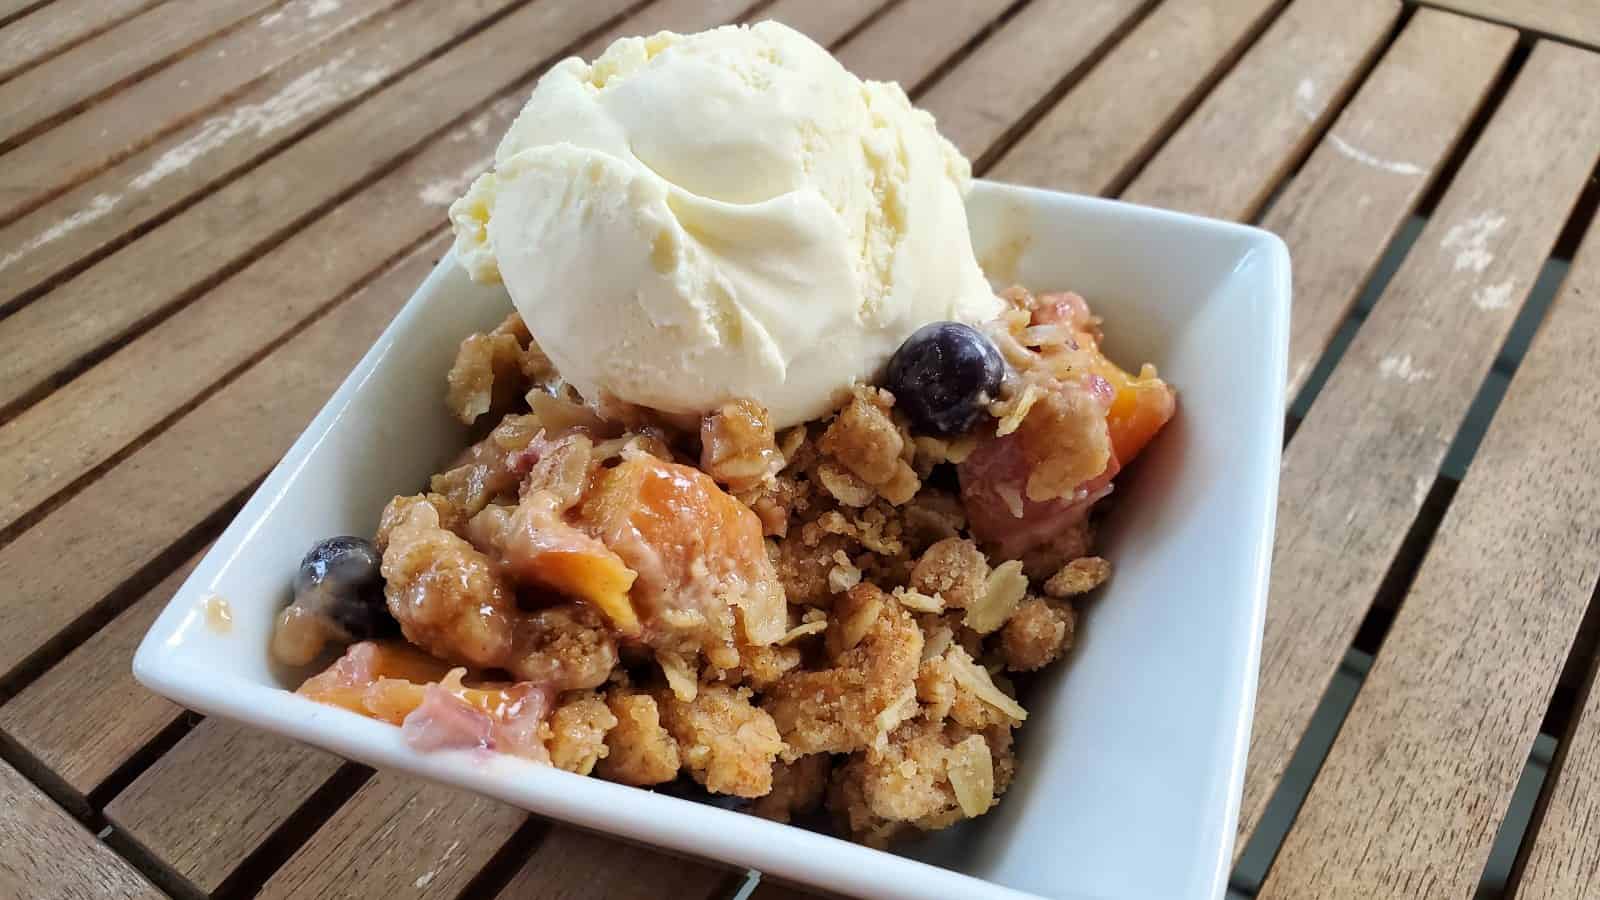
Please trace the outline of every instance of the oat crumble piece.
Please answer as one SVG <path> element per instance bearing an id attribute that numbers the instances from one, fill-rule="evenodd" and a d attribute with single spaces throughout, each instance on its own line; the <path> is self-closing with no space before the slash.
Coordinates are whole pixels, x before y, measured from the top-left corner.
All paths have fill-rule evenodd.
<path id="1" fill-rule="evenodd" d="M 950 537 L 936 542 L 926 550 L 911 571 L 910 587 L 924 594 L 938 595 L 948 609 L 967 609 L 984 597 L 990 570 L 988 559 L 971 540 L 955 537 Z"/>
<path id="2" fill-rule="evenodd" d="M 842 535 L 828 533 L 813 524 L 793 531 L 777 542 L 773 561 L 777 577 L 784 590 L 788 603 L 824 607 L 832 605 L 834 592 L 830 588 L 829 576 L 831 571 L 837 564 L 835 554 L 843 552 L 847 555 L 856 549 L 855 542 Z"/>
<path id="3" fill-rule="evenodd" d="M 695 780 L 712 792 L 752 798 L 769 793 L 772 788 L 773 764 L 786 747 L 770 714 L 750 703 L 751 690 L 744 688 L 733 688 L 722 685 L 703 685 L 692 702 L 680 700 L 669 691 L 655 693 L 664 727 L 676 739 L 684 767 Z"/>
<path id="4" fill-rule="evenodd" d="M 857 385 L 851 400 L 843 407 L 818 441 L 818 449 L 897 507 L 910 501 L 920 487 L 920 478 L 904 456 L 910 448 L 902 431 L 889 414 L 894 398 L 885 390 Z"/>
<path id="5" fill-rule="evenodd" d="M 497 330 L 493 332 L 472 334 L 461 342 L 455 361 L 448 374 L 447 404 L 460 422 L 470 425 L 485 413 L 496 412 L 502 413 L 513 408 L 530 387 L 521 367 L 523 348 L 516 336 Z"/>
<path id="6" fill-rule="evenodd" d="M 914 683 L 924 640 L 915 622 L 894 600 L 872 584 L 862 583 L 840 597 L 824 636 L 832 652 L 828 668 L 790 671 L 764 693 L 761 704 L 771 713 L 789 747 L 783 758 L 789 761 L 807 753 L 855 751 L 871 746 L 916 711 Z M 874 613 L 864 625 L 859 621 L 868 609 Z"/>
<path id="7" fill-rule="evenodd" d="M 605 696 L 606 703 L 617 722 L 606 735 L 605 741 L 608 752 L 598 761 L 596 772 L 601 778 L 637 786 L 647 786 L 669 782 L 676 778 L 682 764 L 677 743 L 661 724 L 659 708 L 656 699 L 647 693 L 619 685 L 608 689 Z"/>
<path id="8" fill-rule="evenodd" d="M 1056 600 L 1047 600 L 1035 597 L 1025 601 L 1005 625 L 1000 636 L 1000 650 L 1006 669 L 1014 671 L 1036 671 L 1060 658 L 1071 646 L 1075 628 L 1075 614 L 1070 604 Z"/>
<path id="9" fill-rule="evenodd" d="M 618 719 L 608 707 L 604 700 L 591 692 L 583 692 L 557 705 L 551 713 L 546 726 L 547 733 L 546 742 L 551 764 L 558 768 L 582 775 L 588 775 L 594 770 L 596 763 L 608 754 L 605 738 L 608 732 L 618 724 Z"/>
<path id="10" fill-rule="evenodd" d="M 702 420 L 700 431 L 701 445 L 700 468 L 737 495 L 745 495 L 770 482 L 785 465 L 784 455 L 779 451 L 768 416 L 764 408 L 747 400 L 739 400 L 727 404 Z"/>
<path id="11" fill-rule="evenodd" d="M 1043 589 L 1046 594 L 1055 598 L 1066 598 L 1081 595 L 1093 590 L 1108 580 L 1111 573 L 1110 562 L 1100 557 L 1081 557 L 1071 561 L 1061 568 L 1044 583 Z"/>

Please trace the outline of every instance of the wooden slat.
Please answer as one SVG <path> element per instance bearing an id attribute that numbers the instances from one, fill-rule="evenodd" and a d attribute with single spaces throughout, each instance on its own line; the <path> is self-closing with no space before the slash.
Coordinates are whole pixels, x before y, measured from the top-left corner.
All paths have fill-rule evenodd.
<path id="1" fill-rule="evenodd" d="M 1600 56 L 1545 43 L 1534 52 L 1417 242 L 1286 450 L 1281 484 L 1278 529 L 1248 778 L 1256 791 L 1276 783 L 1430 487 L 1446 450 L 1591 169 L 1600 143 L 1600 111 L 1583 93 L 1600 75 Z M 1311 883 L 1321 871 L 1330 888 L 1380 878 L 1390 852 L 1405 852 L 1419 832 L 1397 824 L 1381 853 L 1358 835 L 1440 811 L 1437 807 L 1373 814 L 1374 796 L 1353 789 L 1363 783 L 1395 789 L 1394 778 L 1372 779 L 1376 770 L 1403 766 L 1403 759 L 1375 759 L 1371 716 L 1390 709 L 1393 677 L 1416 675 L 1390 633 L 1378 667 L 1368 680 L 1268 882 L 1289 895 L 1326 896 Z M 1317 859 L 1324 854 L 1339 854 L 1341 881 Z M 1373 852 L 1365 863 L 1344 855 L 1364 847 Z M 1419 723 L 1431 710 L 1420 706 L 1412 710 Z M 1442 640 L 1457 634 L 1449 627 L 1431 637 Z M 1499 813 L 1484 807 L 1479 826 Z M 1507 610 L 1511 600 L 1488 603 Z"/>
<path id="2" fill-rule="evenodd" d="M 289 740 L 215 718 L 207 718 L 107 805 L 104 813 L 123 833 L 207 893 L 215 890 L 231 872 L 341 767 L 339 758 Z"/>
<path id="3" fill-rule="evenodd" d="M 287 4 L 239 28 L 119 92 L 0 157 L 0 221 L 9 221 L 106 165 L 135 152 L 163 134 L 181 126 L 259 78 L 395 5 L 400 0 L 344 0 L 333 5 L 323 0 L 291 0 Z M 235 109 L 236 119 L 225 119 L 222 130 L 247 128 L 262 115 Z M 319 74 L 302 72 L 303 93 L 315 90 Z M 167 159 L 168 166 L 186 162 L 181 156 Z"/>
<path id="4" fill-rule="evenodd" d="M 527 818 L 526 813 L 501 803 L 391 773 L 378 773 L 265 883 L 259 895 L 264 900 L 335 900 L 380 897 L 389 900 L 420 900 L 455 897 Z"/>
<path id="5" fill-rule="evenodd" d="M 199 560 L 197 555 L 179 568 L 0 709 L 0 729 L 43 763 L 65 784 L 85 796 L 184 712 L 180 707 L 146 690 L 133 679 L 131 667 L 133 653 L 156 617 Z"/>
<path id="6" fill-rule="evenodd" d="M 1148 3 L 1144 0 L 1035 0 L 999 29 L 922 95 L 918 103 L 936 117 L 942 134 L 949 139 L 980 168 L 985 156 L 1024 115 L 1062 80 L 1071 76 L 1098 47 L 1118 34 Z"/>
<path id="7" fill-rule="evenodd" d="M 947 59 L 980 32 L 1006 9 L 1009 0 L 967 0 L 959 3 L 937 2 L 900 2 L 836 50 L 836 56 L 843 65 L 861 78 L 900 82 L 908 93 L 914 92 Z"/>
<path id="8" fill-rule="evenodd" d="M 92 607 L 107 592 L 267 469 L 370 339 L 333 336 L 335 346 L 321 351 L 331 359 L 347 361 L 315 370 L 319 379 L 307 389 L 308 372 L 262 373 L 277 366 L 257 366 L 18 538 L 0 552 L 0 570 L 16 592 L 0 598 L 0 674 L 12 668 L 40 641 Z M 498 133 L 470 123 L 395 173 L 395 192 L 368 191 L 321 222 L 302 240 L 311 247 L 340 248 L 359 261 L 375 258 L 372 247 L 355 241 L 363 226 L 369 235 L 399 228 L 397 203 L 425 194 L 438 228 L 441 204 L 478 169 L 457 163 L 447 171 L 448 182 L 442 189 L 416 177 L 431 154 L 457 153 L 470 136 L 482 140 L 482 153 L 490 153 Z M 240 284 L 219 299 L 260 296 L 269 304 L 264 321 L 272 324 L 275 298 L 294 298 L 321 290 L 316 279 L 329 257 L 313 262 L 292 255 L 284 267 L 265 259 L 252 295 Z M 631 23 L 641 31 L 713 16 L 712 24 L 743 7 L 672 0 L 651 7 Z M 45 547 L 71 545 L 103 530 L 113 532 L 96 538 L 96 567 L 49 566 Z M 178 348 L 218 341 L 226 333 L 250 331 L 225 318 L 214 326 L 207 320 Z M 292 410 L 285 419 L 262 419 L 259 410 L 280 400 Z M 195 429 L 201 410 L 215 410 L 229 421 Z M 404 297 L 421 278 L 418 274 L 397 289 Z M 214 434 L 230 434 L 229 448 L 217 447 Z M 509 116 L 515 105 L 485 114 Z M 144 358 L 152 365 L 169 348 Z M 237 415 L 237 403 L 251 409 L 251 415 Z M 247 441 L 239 429 L 246 429 L 256 437 Z M 269 384 L 261 395 L 247 392 Z M 159 379 L 145 379 L 147 389 Z"/>
<path id="9" fill-rule="evenodd" d="M 122 897 L 155 900 L 164 896 L 131 867 L 80 826 L 9 765 L 0 760 L 0 897 L 28 898 L 32 900 L 118 900 Z"/>
<path id="10" fill-rule="evenodd" d="M 1000 158 L 988 174 L 997 179 L 1081 193 L 1104 193 L 1118 189 L 1135 167 L 1161 141 L 1210 82 L 1234 60 L 1248 42 L 1282 4 L 1282 0 L 1166 0 L 1147 17 Z"/>
<path id="11" fill-rule="evenodd" d="M 1600 884 L 1600 762 L 1600 691 L 1590 685 L 1584 702 L 1562 743 L 1558 760 L 1545 785 L 1546 805 L 1530 845 L 1514 895 L 1519 900 L 1558 900 L 1572 896 L 1573 886 Z M 1588 366 L 1583 360 L 1594 362 L 1600 343 L 1600 218 L 1590 224 L 1588 234 L 1534 344 L 1518 371 L 1497 420 L 1505 420 L 1513 413 L 1512 398 L 1525 398 L 1547 379 L 1555 380 L 1552 390 L 1565 397 L 1587 385 L 1591 396 L 1573 396 L 1574 406 L 1564 408 L 1558 423 L 1547 414 L 1529 426 L 1537 433 L 1563 423 L 1573 430 L 1591 425 L 1593 416 L 1586 421 L 1565 413 L 1591 406 L 1600 390 L 1594 374 L 1599 366 Z M 1592 435 L 1556 435 L 1547 439 L 1558 451 L 1593 453 Z M 1594 459 L 1577 480 L 1583 486 L 1594 484 Z M 1492 446 L 1486 442 L 1473 466 L 1475 478 Z M 1557 546 L 1572 546 L 1571 533 L 1555 537 Z M 1540 483 L 1553 486 L 1558 483 L 1541 475 Z M 1533 471 L 1526 463 L 1519 472 Z M 1536 597 L 1523 591 L 1515 596 Z M 1565 494 L 1557 501 L 1565 506 Z"/>
<path id="12" fill-rule="evenodd" d="M 1600 48 L 1600 11 L 1591 0 L 1423 0 L 1430 5 L 1460 11 L 1585 44 L 1593 48 Z"/>
<path id="13" fill-rule="evenodd" d="M 1360 294 L 1379 259 L 1464 132 L 1516 41 L 1515 31 L 1438 11 L 1422 10 L 1417 13 L 1263 220 L 1261 226 L 1280 235 L 1289 247 L 1294 264 L 1294 310 L 1290 339 L 1288 397 L 1292 400 Z"/>
<path id="14" fill-rule="evenodd" d="M 581 900 L 604 897 L 608 900 L 654 900 L 659 897 L 685 900 L 731 894 L 726 888 L 744 878 L 744 873 L 650 850 L 568 828 L 555 827 L 542 840 L 538 848 L 497 896 L 498 900 Z"/>
<path id="15" fill-rule="evenodd" d="M 330 756 L 297 754 L 276 768 L 269 745 L 262 745 L 260 765 L 205 769 L 190 760 L 227 759 L 240 755 L 232 743 L 242 740 L 234 728 L 200 726 L 110 805 L 107 812 L 135 839 L 209 891 L 232 873 L 245 854 L 252 850 L 332 774 Z M 448 235 L 440 234 L 347 303 L 343 303 L 183 419 L 173 431 L 229 432 L 232 440 L 257 443 L 235 428 L 267 432 L 261 453 L 250 453 L 218 470 L 219 491 L 239 489 L 272 461 L 357 357 L 448 245 Z M 671 0 L 617 29 L 622 32 L 704 27 L 739 9 Z M 430 154 L 488 154 L 519 104 L 510 102 L 493 111 L 493 126 L 477 119 L 437 144 L 407 167 L 423 164 Z M 397 217 L 383 205 L 354 209 L 362 214 L 330 222 L 327 236 L 310 235 L 312 244 L 334 240 L 334 234 L 351 243 L 356 221 L 380 222 L 393 231 Z M 373 188 L 352 202 L 352 208 L 373 197 L 391 205 L 403 197 L 413 204 L 429 185 L 401 169 L 390 180 L 398 187 L 386 192 Z M 180 785 L 188 798 L 179 804 L 223 837 L 197 840 L 192 827 L 169 822 L 173 791 Z M 251 811 L 249 822 L 233 821 L 240 798 L 266 792 L 282 793 L 273 803 Z M 446 171 L 455 192 L 485 163 L 481 157 L 465 168 L 457 157 Z M 172 499 L 175 504 L 193 504 L 196 487 L 203 491 L 209 486 L 200 482 Z M 439 199 L 424 199 L 432 208 L 429 227 L 438 229 Z M 195 465 L 190 461 L 168 460 L 174 475 Z M 609 33 L 584 50 L 591 55 L 617 34 Z M 347 837 L 337 831 L 320 833 L 313 841 Z M 372 258 L 356 241 L 352 249 L 355 258 Z M 287 287 L 275 274 L 261 282 Z M 276 786 L 287 781 L 296 785 L 291 792 Z M 184 446 L 196 439 L 191 436 L 176 438 Z M 165 443 L 165 434 L 146 449 Z M 153 545 L 170 538 L 158 535 Z"/>
<path id="16" fill-rule="evenodd" d="M 771 5 L 760 9 L 751 17 L 755 21 L 770 19 L 789 25 L 825 47 L 833 44 L 890 0 L 778 0 Z"/>
<path id="17" fill-rule="evenodd" d="M 170 0 L 0 85 L 0 149 L 6 149 L 38 127 L 222 30 L 280 0 Z"/>
<path id="18" fill-rule="evenodd" d="M 0 230 L 0 309 L 69 268 L 85 268 L 113 241 L 224 178 L 340 104 L 369 92 L 372 88 L 517 0 L 478 0 L 472 3 L 410 4 L 301 57 L 294 66 L 272 73 L 213 114 L 177 131 Z"/>
<path id="19" fill-rule="evenodd" d="M 0 22 L 35 10 L 40 7 L 53 1 L 51 0 L 0 0 Z"/>
<path id="20" fill-rule="evenodd" d="M 1422 10 L 1412 20 L 1265 219 L 1263 226 L 1283 236 L 1294 260 L 1294 312 L 1291 335 L 1291 398 L 1342 320 L 1380 256 L 1462 131 L 1517 39 L 1514 31 L 1452 15 Z M 1277 686 L 1262 682 L 1255 741 L 1247 774 L 1234 854 L 1242 853 L 1274 790 L 1300 731 L 1309 720 L 1310 708 L 1299 709 L 1291 725 L 1276 720 L 1287 711 L 1276 703 Z M 1285 481 L 1279 543 L 1301 540 L 1298 507 L 1310 485 L 1295 487 Z M 1277 591 L 1304 589 L 1309 582 L 1274 580 L 1271 606 L 1293 603 Z M 1296 441 L 1334 440 L 1337 430 L 1301 432 Z M 1292 696 L 1291 704 L 1321 695 L 1320 683 Z M 1337 511 L 1330 509 L 1310 527 L 1331 527 Z M 1316 563 L 1336 567 L 1336 556 Z M 1327 536 L 1336 547 L 1339 531 Z M 1269 627 L 1273 641 L 1281 633 Z"/>
<path id="21" fill-rule="evenodd" d="M 0 81 L 37 61 L 85 39 L 155 4 L 158 0 L 63 0 L 29 14 L 0 29 Z"/>
<path id="22" fill-rule="evenodd" d="M 1234 219 L 1249 219 L 1344 101 L 1383 44 L 1400 12 L 1399 0 L 1368 0 L 1332 4 L 1316 0 L 1299 0 L 1283 13 L 1152 159 L 1123 195 L 1123 200 Z"/>
<path id="23" fill-rule="evenodd" d="M 624 0 L 583 3 L 538 3 L 518 10 L 294 146 L 36 302 L 0 322 L 0 395 L 15 396 L 43 375 L 202 285 L 231 262 L 328 200 L 328 194 L 377 174 L 411 143 L 424 138 L 459 113 L 518 83 L 538 61 L 626 6 Z M 180 383 L 144 381 L 148 399 L 102 421 L 101 430 L 123 428 L 122 439 L 96 448 L 82 442 L 81 419 L 54 418 L 43 409 L 66 410 L 89 381 L 83 377 L 0 428 L 0 528 L 106 456 L 177 404 L 258 349 L 268 338 L 220 321 L 199 334 L 190 332 L 185 344 L 216 363 L 197 384 L 193 369 Z M 369 191 L 294 237 L 302 252 L 294 266 L 369 265 L 405 246 L 404 224 L 389 218 L 390 208 L 367 220 L 350 206 L 392 204 L 437 224 L 468 168 L 481 169 L 493 143 L 492 130 L 431 142 L 425 160 L 449 159 L 446 173 L 429 172 L 426 162 L 409 162 L 403 173 L 428 177 L 402 199 Z M 255 283 L 267 303 L 254 311 L 279 331 L 316 306 L 283 284 Z M 160 326 L 164 334 L 179 334 L 218 306 L 203 300 Z M 148 334 L 113 357 L 127 361 L 154 339 Z M 516 111 L 514 102 L 491 113 L 505 121 Z M 333 228 L 320 242 L 307 239 L 308 232 Z M 280 246 L 254 269 L 289 253 Z M 242 338 L 252 346 L 242 358 L 233 349 Z M 226 300 L 237 295 L 231 290 L 211 293 Z M 360 232 L 374 243 L 358 244 L 353 235 Z M 347 219 L 336 227 L 326 223 L 340 214 Z M 448 182 L 430 192 L 429 185 L 442 177 Z"/>

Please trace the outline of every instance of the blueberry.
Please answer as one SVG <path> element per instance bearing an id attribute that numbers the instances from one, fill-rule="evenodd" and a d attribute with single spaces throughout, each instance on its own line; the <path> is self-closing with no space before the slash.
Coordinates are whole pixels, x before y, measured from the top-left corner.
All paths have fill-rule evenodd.
<path id="1" fill-rule="evenodd" d="M 887 386 L 896 398 L 896 406 L 908 415 L 914 428 L 921 433 L 942 437 L 955 436 L 970 430 L 981 418 L 986 404 L 997 396 L 1004 373 L 1004 363 L 997 349 L 980 331 L 957 322 L 935 322 L 918 329 L 895 351 L 888 365 Z"/>
<path id="2" fill-rule="evenodd" d="M 354 536 L 339 536 L 317 542 L 302 560 L 294 580 L 295 603 L 325 616 L 346 631 L 354 641 L 389 635 L 398 631 L 397 624 L 389 612 L 383 592 L 383 580 L 380 569 L 380 555 L 370 541 Z"/>

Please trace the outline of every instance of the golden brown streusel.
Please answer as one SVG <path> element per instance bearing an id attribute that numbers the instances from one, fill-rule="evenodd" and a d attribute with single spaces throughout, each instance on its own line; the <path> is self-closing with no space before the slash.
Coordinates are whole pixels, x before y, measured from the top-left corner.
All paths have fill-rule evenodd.
<path id="1" fill-rule="evenodd" d="M 827 533 L 813 523 L 792 531 L 775 544 L 774 564 L 778 579 L 783 588 L 789 604 L 827 607 L 832 605 L 834 597 L 829 581 L 829 573 L 837 565 L 836 554 L 843 552 L 847 555 L 857 549 L 854 541 L 842 535 Z"/>
<path id="2" fill-rule="evenodd" d="M 461 343 L 456 359 L 448 375 L 447 405 L 463 424 L 472 424 L 482 415 L 492 412 L 503 413 L 514 407 L 529 388 L 521 369 L 522 347 L 514 335 L 497 331 L 486 334 L 474 334 Z"/>
<path id="3" fill-rule="evenodd" d="M 606 735 L 607 754 L 599 760 L 596 771 L 600 777 L 636 786 L 646 786 L 670 782 L 676 778 L 682 764 L 677 743 L 661 724 L 657 701 L 650 694 L 624 686 L 614 686 L 606 691 L 606 703 L 617 722 Z"/>
<path id="4" fill-rule="evenodd" d="M 883 847 L 898 834 L 913 827 L 925 829 L 945 827 L 961 819 L 982 814 L 1009 784 L 1014 764 L 1010 754 L 1010 735 L 1008 727 L 977 731 L 920 718 L 898 727 L 878 754 L 856 753 L 834 773 L 828 803 L 850 836 L 870 846 Z"/>
<path id="5" fill-rule="evenodd" d="M 1040 669 L 1060 658 L 1071 645 L 1075 627 L 1075 614 L 1070 604 L 1056 600 L 1047 600 L 1035 597 L 1025 601 L 1002 629 L 1000 640 L 1000 650 L 1006 668 L 1013 671 L 1032 671 Z"/>
<path id="6" fill-rule="evenodd" d="M 449 499 L 441 494 L 429 493 L 424 495 L 400 496 L 393 498 L 380 515 L 380 520 L 374 539 L 374 545 L 380 554 L 387 548 L 391 531 L 407 518 L 412 507 L 418 504 L 425 503 L 433 507 L 442 528 L 461 534 L 467 520 Z"/>
<path id="7" fill-rule="evenodd" d="M 608 753 L 605 741 L 607 733 L 618 724 L 618 720 L 602 698 L 590 692 L 577 692 L 567 697 L 552 711 L 547 723 L 546 744 L 552 766 L 587 776 Z"/>
<path id="8" fill-rule="evenodd" d="M 771 716 L 750 703 L 751 691 L 746 688 L 733 688 L 722 685 L 703 685 L 692 702 L 680 700 L 669 691 L 658 691 L 654 695 L 661 710 L 663 726 L 677 741 L 684 767 L 694 779 L 711 791 L 749 798 L 762 796 L 772 789 L 773 764 L 786 747 Z"/>
<path id="9" fill-rule="evenodd" d="M 909 447 L 905 435 L 889 414 L 893 401 L 892 395 L 881 389 L 858 385 L 851 399 L 840 411 L 818 441 L 818 449 L 893 505 L 900 506 L 910 501 L 920 487 L 920 478 L 904 456 Z M 851 505 L 865 506 L 872 498 L 870 491 L 865 503 Z"/>
<path id="10" fill-rule="evenodd" d="M 924 552 L 911 572 L 909 586 L 924 594 L 937 594 L 947 608 L 964 609 L 970 607 L 984 596 L 990 568 L 987 558 L 972 541 L 955 536 L 936 542 Z"/>
<path id="11" fill-rule="evenodd" d="M 703 417 L 663 414 L 602 396 L 588 405 L 561 379 L 517 315 L 463 342 L 448 378 L 448 406 L 462 421 L 496 425 L 428 484 L 430 493 L 393 499 L 377 528 L 388 601 L 408 640 L 434 655 L 418 683 L 440 680 L 434 669 L 538 701 L 544 718 L 527 756 L 639 787 L 669 783 L 686 773 L 710 791 L 755 799 L 750 811 L 784 822 L 827 802 L 851 836 L 879 847 L 901 831 L 938 828 L 987 812 L 1015 775 L 1012 730 L 1027 716 L 1006 673 L 1039 670 L 1071 648 L 1075 613 L 1067 600 L 1104 582 L 1110 566 L 1091 553 L 1090 506 L 1107 493 L 1128 442 L 1108 439 L 1111 366 L 1098 354 L 1098 324 L 1080 297 L 1016 292 L 989 334 L 1013 371 L 987 421 L 959 439 L 914 436 L 889 391 L 859 384 L 830 416 L 774 433 L 764 409 L 733 401 Z"/>
<path id="12" fill-rule="evenodd" d="M 867 748 L 916 712 L 914 682 L 923 645 L 922 633 L 908 613 L 873 584 L 860 584 L 847 593 L 833 611 L 825 637 L 833 647 L 847 648 L 832 655 L 828 668 L 791 671 L 765 691 L 762 705 L 771 713 L 789 747 L 784 758 L 791 760 L 808 753 L 853 751 Z M 864 628 L 856 621 L 867 608 L 877 612 Z M 849 634 L 860 632 L 859 640 L 849 641 Z"/>
<path id="13" fill-rule="evenodd" d="M 704 418 L 700 430 L 701 447 L 700 468 L 737 495 L 746 495 L 768 483 L 785 465 L 784 457 L 776 445 L 775 436 L 765 409 L 746 399 L 726 404 L 713 414 Z"/>
<path id="14" fill-rule="evenodd" d="M 508 660 L 513 644 L 512 623 L 507 611 L 514 608 L 514 596 L 485 555 L 457 535 L 441 526 L 437 510 L 428 502 L 413 502 L 418 498 L 398 498 L 390 506 L 404 506 L 404 511 L 385 516 L 392 521 L 381 566 L 388 606 L 400 624 L 407 640 L 441 659 L 459 660 L 481 668 L 499 667 Z"/>
<path id="15" fill-rule="evenodd" d="M 1067 598 L 1087 593 L 1103 584 L 1111 575 L 1111 567 L 1108 561 L 1099 557 L 1081 557 L 1071 561 L 1061 568 L 1044 583 L 1043 589 L 1046 594 L 1055 598 Z"/>
<path id="16" fill-rule="evenodd" d="M 952 643 L 942 654 L 922 661 L 917 678 L 917 697 L 924 705 L 925 716 L 935 722 L 948 718 L 966 727 L 980 729 L 995 725 L 1010 725 L 1014 720 L 991 702 L 981 697 L 970 674 L 974 670 L 985 673 L 980 677 L 987 680 L 987 674 L 961 645 Z"/>

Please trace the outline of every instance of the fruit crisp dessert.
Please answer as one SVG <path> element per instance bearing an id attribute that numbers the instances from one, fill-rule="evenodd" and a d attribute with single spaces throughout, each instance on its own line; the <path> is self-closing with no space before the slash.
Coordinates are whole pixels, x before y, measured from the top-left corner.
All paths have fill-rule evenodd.
<path id="1" fill-rule="evenodd" d="M 495 166 L 452 208 L 457 260 L 479 281 L 504 284 L 514 311 L 494 330 L 465 337 L 447 376 L 446 403 L 474 440 L 416 492 L 394 497 L 366 536 L 324 539 L 305 556 L 273 636 L 272 654 L 288 666 L 321 668 L 298 687 L 303 696 L 397 725 L 416 749 L 496 751 L 638 787 L 697 785 L 763 817 L 787 822 L 826 808 L 842 833 L 873 846 L 984 814 L 1009 787 L 1018 764 L 1012 732 L 1028 718 L 1016 685 L 1071 650 L 1078 600 L 1110 577 L 1110 563 L 1094 554 L 1093 512 L 1119 473 L 1174 415 L 1175 395 L 1149 365 L 1132 375 L 1103 356 L 1100 321 L 1076 293 L 990 292 L 966 236 L 967 163 L 896 86 L 857 80 L 814 43 L 780 25 L 621 40 L 591 64 L 569 59 L 544 76 L 497 152 Z"/>

